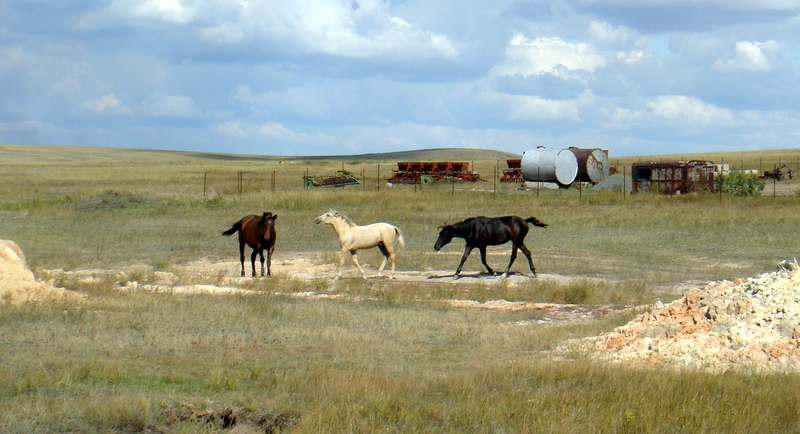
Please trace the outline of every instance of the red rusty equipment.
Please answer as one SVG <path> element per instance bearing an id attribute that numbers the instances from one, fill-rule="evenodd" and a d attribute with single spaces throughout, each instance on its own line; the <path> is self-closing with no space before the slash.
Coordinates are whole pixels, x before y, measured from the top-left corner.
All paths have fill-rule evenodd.
<path id="1" fill-rule="evenodd" d="M 469 182 L 484 181 L 477 172 L 473 172 L 469 171 L 469 163 L 465 162 L 399 162 L 391 178 L 387 180 L 389 183 L 412 184 L 427 184 L 441 180 L 449 180 L 457 182 Z"/>
<path id="2" fill-rule="evenodd" d="M 499 182 L 512 183 L 523 183 L 524 179 L 521 168 L 521 159 L 508 159 L 507 162 L 508 169 L 504 169 L 501 177 Z"/>

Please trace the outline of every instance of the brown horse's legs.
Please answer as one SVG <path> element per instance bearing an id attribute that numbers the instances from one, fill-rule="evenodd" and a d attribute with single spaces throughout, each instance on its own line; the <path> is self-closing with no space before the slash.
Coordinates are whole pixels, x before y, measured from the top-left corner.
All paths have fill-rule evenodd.
<path id="1" fill-rule="evenodd" d="M 259 249 L 260 260 L 261 268 L 261 277 L 264 277 L 265 275 L 265 260 L 264 251 L 263 249 Z"/>
<path id="2" fill-rule="evenodd" d="M 466 260 L 473 248 L 469 246 L 465 246 L 465 250 L 463 254 L 460 262 L 454 275 L 454 276 L 458 276 L 459 275 Z"/>
<path id="3" fill-rule="evenodd" d="M 532 260 L 532 256 L 530 251 L 524 244 L 520 244 L 519 248 L 527 258 L 529 263 L 530 269 L 532 271 L 534 278 L 537 274 Z"/>
<path id="4" fill-rule="evenodd" d="M 251 256 L 252 273 L 252 277 L 256 278 L 256 271 L 255 264 L 256 258 L 259 253 L 259 249 L 253 249 Z M 263 260 L 263 255 L 262 258 Z"/>
<path id="5" fill-rule="evenodd" d="M 267 276 L 271 276 L 271 259 L 272 253 L 274 249 L 274 245 L 267 249 L 267 263 L 266 261 L 267 267 Z"/>
<path id="6" fill-rule="evenodd" d="M 245 270 L 244 266 L 245 256 L 244 252 L 245 248 L 245 244 L 242 242 L 240 242 L 240 249 L 239 247 L 240 253 L 241 273 L 241 277 L 245 277 Z"/>

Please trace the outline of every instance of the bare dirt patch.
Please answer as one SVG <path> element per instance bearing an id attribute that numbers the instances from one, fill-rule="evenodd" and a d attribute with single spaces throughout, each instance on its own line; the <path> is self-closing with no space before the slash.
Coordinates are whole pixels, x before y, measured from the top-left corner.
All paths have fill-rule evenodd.
<path id="1" fill-rule="evenodd" d="M 220 430 L 227 429 L 237 433 L 272 433 L 282 431 L 296 424 L 299 420 L 299 414 L 293 413 L 285 413 L 275 414 L 264 410 L 235 407 L 215 402 L 208 402 L 204 404 L 181 404 L 164 410 L 167 426 L 188 422 L 204 430 Z"/>

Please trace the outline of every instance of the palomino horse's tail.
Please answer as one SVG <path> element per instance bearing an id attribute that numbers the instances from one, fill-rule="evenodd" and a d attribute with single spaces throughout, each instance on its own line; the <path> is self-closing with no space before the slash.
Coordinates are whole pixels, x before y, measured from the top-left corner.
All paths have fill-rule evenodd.
<path id="1" fill-rule="evenodd" d="M 228 237 L 226 236 L 230 236 L 235 233 L 241 229 L 241 220 L 233 224 L 233 225 L 229 230 L 222 232 L 222 235 Z"/>
<path id="2" fill-rule="evenodd" d="M 528 223 L 530 223 L 535 226 L 544 228 L 548 226 L 547 224 L 542 222 L 535 217 L 531 217 L 524 220 Z"/>
<path id="3" fill-rule="evenodd" d="M 397 236 L 397 239 L 401 247 L 405 248 L 405 241 L 402 233 L 398 227 L 394 227 L 395 232 Z"/>

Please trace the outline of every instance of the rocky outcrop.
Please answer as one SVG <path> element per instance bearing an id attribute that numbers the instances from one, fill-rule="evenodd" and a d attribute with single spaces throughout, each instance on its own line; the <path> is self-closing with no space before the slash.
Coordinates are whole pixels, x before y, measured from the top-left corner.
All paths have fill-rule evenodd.
<path id="1" fill-rule="evenodd" d="M 711 283 L 704 288 L 691 290 L 682 298 L 666 305 L 657 303 L 651 311 L 640 315 L 629 323 L 601 336 L 583 339 L 583 346 L 589 346 L 602 358 L 635 364 L 666 365 L 717 371 L 736 369 L 748 369 L 758 371 L 800 371 L 800 268 L 795 260 L 781 263 L 777 271 L 756 277 Z"/>
<path id="2" fill-rule="evenodd" d="M 73 293 L 62 288 L 57 288 L 50 284 L 36 280 L 33 273 L 27 266 L 23 252 L 15 242 L 6 240 L 0 240 L 0 303 L 14 303 L 59 299 L 63 298 L 78 299 L 79 297 Z"/>

